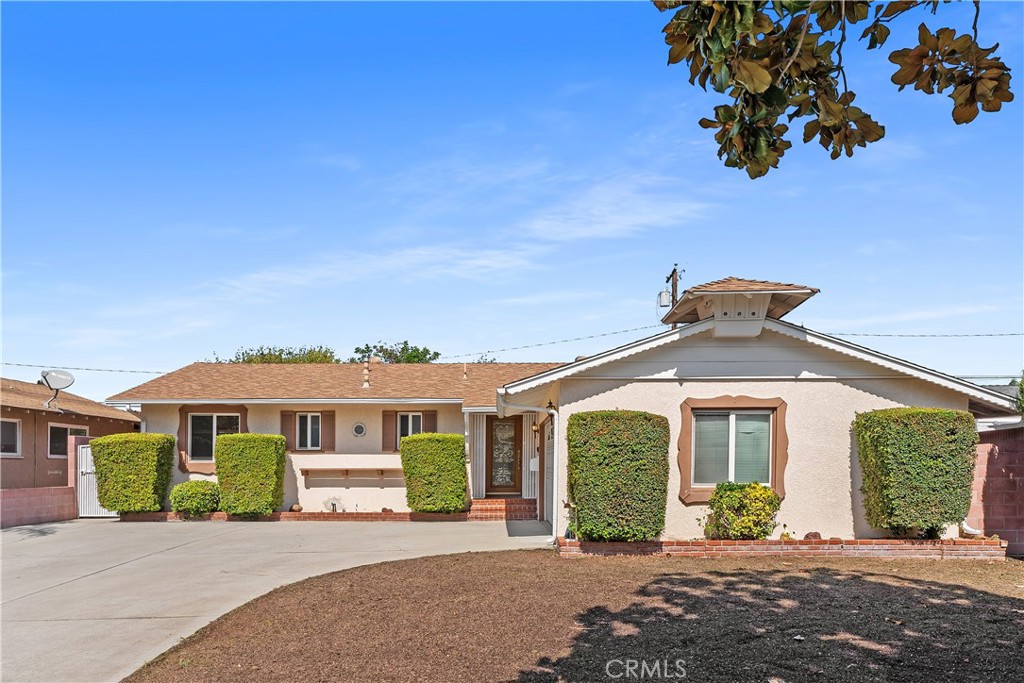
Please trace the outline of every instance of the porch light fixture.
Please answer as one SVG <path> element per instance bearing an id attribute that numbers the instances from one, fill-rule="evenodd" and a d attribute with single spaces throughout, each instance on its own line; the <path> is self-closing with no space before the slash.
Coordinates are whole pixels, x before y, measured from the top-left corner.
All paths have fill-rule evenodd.
<path id="1" fill-rule="evenodd" d="M 539 432 L 540 428 L 538 424 L 534 423 L 531 427 L 532 431 L 535 433 Z"/>

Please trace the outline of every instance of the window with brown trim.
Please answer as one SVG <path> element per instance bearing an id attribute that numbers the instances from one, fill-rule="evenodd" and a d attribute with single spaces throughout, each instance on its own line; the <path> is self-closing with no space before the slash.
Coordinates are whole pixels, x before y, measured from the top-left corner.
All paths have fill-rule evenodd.
<path id="1" fill-rule="evenodd" d="M 788 456 L 788 440 L 785 424 L 786 403 L 780 398 L 759 399 L 743 396 L 723 396 L 711 399 L 686 399 L 681 405 L 681 430 L 679 442 L 680 498 L 686 504 L 705 503 L 709 501 L 716 484 L 725 481 L 742 483 L 757 482 L 767 485 L 784 498 L 784 471 Z"/>

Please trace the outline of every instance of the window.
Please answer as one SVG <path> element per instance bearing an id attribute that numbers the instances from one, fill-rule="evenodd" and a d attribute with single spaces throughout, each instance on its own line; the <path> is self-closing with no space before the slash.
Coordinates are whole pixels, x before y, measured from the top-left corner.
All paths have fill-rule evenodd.
<path id="1" fill-rule="evenodd" d="M 321 415 L 318 413 L 299 413 L 297 416 L 297 442 L 299 450 L 317 450 L 321 449 Z"/>
<path id="2" fill-rule="evenodd" d="M 0 422 L 0 454 L 4 457 L 21 457 L 20 443 L 21 437 L 21 427 L 20 420 L 11 420 L 5 419 Z"/>
<path id="3" fill-rule="evenodd" d="M 212 462 L 214 458 L 214 445 L 216 436 L 227 434 L 236 434 L 240 432 L 240 414 L 189 414 L 189 460 L 198 461 Z"/>
<path id="4" fill-rule="evenodd" d="M 415 434 L 423 433 L 423 414 L 418 413 L 398 413 L 398 439 L 400 444 L 403 437 Z"/>
<path id="5" fill-rule="evenodd" d="M 88 428 L 74 425 L 68 425 L 49 423 L 48 458 L 68 458 L 67 442 L 69 436 L 88 436 Z"/>
<path id="6" fill-rule="evenodd" d="M 732 411 L 734 412 L 694 413 L 693 438 L 693 481 L 695 485 L 710 486 L 727 481 L 742 483 L 756 482 L 770 485 L 771 414 L 767 412 Z"/>

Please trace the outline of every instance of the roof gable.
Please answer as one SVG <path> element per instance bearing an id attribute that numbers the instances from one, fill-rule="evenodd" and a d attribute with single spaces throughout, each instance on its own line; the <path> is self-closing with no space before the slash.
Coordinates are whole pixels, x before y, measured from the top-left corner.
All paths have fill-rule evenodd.
<path id="1" fill-rule="evenodd" d="M 57 414 L 75 414 L 136 422 L 140 419 L 134 414 L 108 406 L 62 390 L 50 408 L 45 408 L 43 404 L 53 396 L 53 390 L 41 385 L 7 378 L 0 378 L 0 406 L 33 410 Z"/>
<path id="2" fill-rule="evenodd" d="M 711 337 L 712 321 L 705 320 L 628 344 L 505 386 L 506 394 L 518 394 L 568 377 L 660 379 L 736 376 L 748 378 L 762 373 L 764 364 L 771 364 L 776 377 L 827 379 L 834 376 L 828 368 L 843 362 L 843 379 L 891 377 L 913 377 L 965 395 L 980 412 L 993 411 L 998 414 L 1015 414 L 1012 399 L 988 388 L 801 327 L 777 320 L 766 320 L 764 327 L 766 333 L 782 335 L 803 344 L 786 348 L 764 344 L 765 333 L 754 339 L 715 339 Z M 662 351 L 678 343 L 683 343 L 694 352 L 685 367 L 673 366 Z M 606 371 L 613 365 L 618 369 L 614 373 Z"/>
<path id="3" fill-rule="evenodd" d="M 724 320 L 722 315 L 751 315 L 758 319 L 779 319 L 820 291 L 815 288 L 797 284 L 745 279 L 730 276 L 722 279 L 687 288 L 669 311 L 662 319 L 662 323 L 691 323 L 713 317 L 728 325 L 732 325 L 735 320 Z M 744 302 L 737 310 L 733 311 L 737 301 L 752 303 L 753 313 Z M 760 332 L 760 326 L 756 326 L 753 334 Z"/>

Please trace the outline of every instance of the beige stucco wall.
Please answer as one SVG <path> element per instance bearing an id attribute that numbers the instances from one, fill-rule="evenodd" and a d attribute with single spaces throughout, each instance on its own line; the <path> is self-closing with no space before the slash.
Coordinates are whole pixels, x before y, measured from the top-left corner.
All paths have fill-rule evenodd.
<path id="1" fill-rule="evenodd" d="M 383 404 L 377 405 L 297 404 L 248 404 L 248 428 L 251 433 L 280 434 L 280 414 L 282 410 L 306 412 L 335 411 L 336 447 L 334 453 L 352 455 L 382 455 L 381 431 L 383 411 L 413 412 L 437 410 L 438 432 L 465 434 L 465 422 L 460 404 Z M 289 454 L 286 465 L 284 510 L 298 502 L 307 511 L 325 510 L 324 500 L 337 497 L 346 511 L 379 511 L 386 507 L 398 512 L 407 510 L 404 481 L 392 472 L 380 478 L 376 470 L 367 471 L 365 476 L 358 476 L 351 470 L 349 478 L 303 477 L 294 465 L 293 456 L 299 454 L 306 463 L 317 455 L 308 453 Z M 180 405 L 142 405 L 142 412 L 146 431 L 177 436 Z M 191 479 L 216 479 L 215 475 L 186 474 L 174 466 L 172 485 Z M 352 430 L 356 423 L 363 423 L 367 429 L 366 436 L 356 437 Z M 331 467 L 338 467 L 338 458 L 331 458 Z"/>
<path id="2" fill-rule="evenodd" d="M 786 496 L 779 513 L 777 535 L 782 532 L 781 524 L 798 537 L 815 530 L 825 537 L 866 538 L 884 535 L 865 525 L 860 490 L 861 478 L 850 426 L 857 412 L 900 406 L 925 406 L 966 409 L 968 399 L 954 392 L 914 379 L 691 381 L 568 379 L 561 382 L 559 465 L 559 500 L 566 498 L 566 456 L 565 427 L 571 414 L 582 411 L 614 409 L 642 410 L 668 417 L 671 429 L 669 490 L 664 539 L 686 539 L 704 536 L 697 519 L 707 514 L 706 505 L 684 505 L 678 497 L 681 476 L 677 462 L 681 414 L 680 405 L 685 398 L 713 398 L 726 395 L 742 395 L 758 398 L 780 397 L 788 403 L 787 428 L 789 439 L 789 459 L 785 474 Z M 560 534 L 565 530 L 564 512 L 558 504 Z"/>

